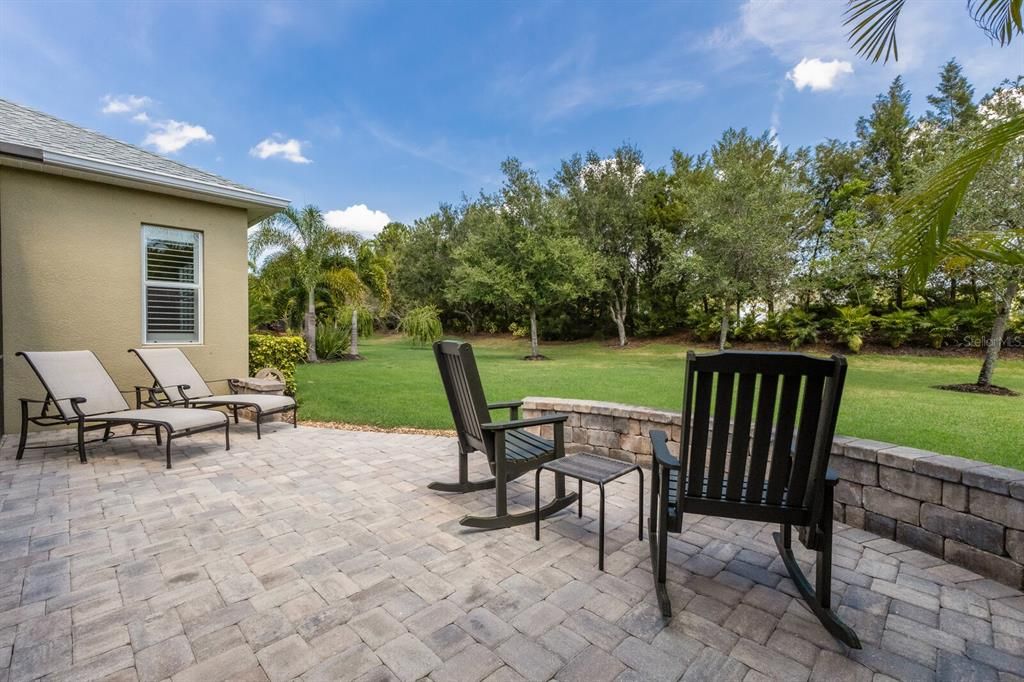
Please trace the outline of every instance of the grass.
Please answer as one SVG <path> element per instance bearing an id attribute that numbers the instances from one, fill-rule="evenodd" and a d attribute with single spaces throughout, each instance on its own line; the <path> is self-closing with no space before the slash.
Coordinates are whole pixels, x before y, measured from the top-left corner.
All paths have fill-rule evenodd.
<path id="1" fill-rule="evenodd" d="M 974 381 L 981 362 L 972 358 L 920 357 L 865 354 L 851 357 L 846 389 L 837 433 L 875 439 L 1024 469 L 1024 399 L 937 391 L 934 385 Z M 473 343 L 484 386 L 491 401 L 517 399 L 530 395 L 601 400 L 680 410 L 685 348 L 671 343 L 644 343 L 617 350 L 596 342 L 542 344 L 542 350 L 552 361 L 527 363 L 521 359 L 529 351 L 527 342 L 507 339 L 477 339 Z M 388 427 L 453 428 L 431 349 L 414 347 L 400 337 L 378 337 L 361 341 L 360 349 L 366 361 L 299 366 L 297 376 L 302 419 Z M 1003 359 L 996 370 L 996 382 L 1024 394 L 1024 361 Z"/>

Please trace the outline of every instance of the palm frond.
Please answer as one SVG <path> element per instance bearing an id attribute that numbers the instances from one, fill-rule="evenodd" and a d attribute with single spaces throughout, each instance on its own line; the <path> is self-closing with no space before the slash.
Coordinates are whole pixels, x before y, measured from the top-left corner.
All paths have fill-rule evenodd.
<path id="1" fill-rule="evenodd" d="M 1024 0 L 968 0 L 968 10 L 971 16 L 980 28 L 994 40 L 998 40 L 1002 47 L 1010 44 L 1014 34 L 1024 33 L 1024 18 L 1022 18 L 1022 6 Z"/>
<path id="2" fill-rule="evenodd" d="M 898 50 L 895 33 L 898 20 L 906 0 L 850 0 L 845 16 L 844 25 L 851 27 L 847 36 L 858 55 L 873 62 L 883 61 L 887 63 L 890 57 L 898 62 Z"/>
<path id="3" fill-rule="evenodd" d="M 294 241 L 290 233 L 279 224 L 277 220 L 271 219 L 261 223 L 248 238 L 249 260 L 256 264 L 271 251 L 290 248 L 294 245 Z"/>
<path id="4" fill-rule="evenodd" d="M 1008 120 L 985 131 L 971 140 L 964 151 L 936 173 L 921 190 L 900 201 L 895 208 L 898 233 L 894 245 L 895 257 L 908 266 L 908 276 L 911 283 L 919 285 L 942 259 L 954 253 L 977 256 L 999 263 L 1017 263 L 1021 257 L 1021 250 L 1008 242 L 991 240 L 981 243 L 969 243 L 949 240 L 950 226 L 972 181 L 984 166 L 997 158 L 1012 141 L 1024 135 L 1024 114 L 1018 114 Z"/>

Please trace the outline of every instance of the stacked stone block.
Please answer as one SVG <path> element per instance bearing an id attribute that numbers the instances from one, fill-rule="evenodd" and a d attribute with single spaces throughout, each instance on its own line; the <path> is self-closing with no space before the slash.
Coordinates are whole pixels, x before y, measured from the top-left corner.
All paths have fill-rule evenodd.
<path id="1" fill-rule="evenodd" d="M 830 464 L 840 477 L 835 493 L 835 520 L 872 532 L 929 553 L 1019 589 L 1024 586 L 1024 471 L 872 440 L 836 436 Z M 571 452 L 584 450 L 649 466 L 652 460 L 649 432 L 661 429 L 670 435 L 670 451 L 677 453 L 681 427 L 681 414 L 649 408 L 594 401 L 531 397 L 524 400 L 524 417 L 531 417 L 553 412 L 569 414 L 565 429 L 566 450 Z M 542 434 L 550 438 L 554 427 L 544 427 Z"/>

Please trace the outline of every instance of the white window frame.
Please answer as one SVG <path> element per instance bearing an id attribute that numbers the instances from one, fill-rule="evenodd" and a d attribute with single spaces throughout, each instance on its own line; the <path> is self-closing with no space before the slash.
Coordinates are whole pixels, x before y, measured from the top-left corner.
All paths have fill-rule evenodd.
<path id="1" fill-rule="evenodd" d="M 141 242 L 141 326 L 142 342 L 144 346 L 189 346 L 202 345 L 204 341 L 204 261 L 204 231 L 183 228 L 143 223 L 140 230 Z M 147 324 L 148 290 L 150 286 L 156 287 L 190 289 L 196 290 L 197 328 L 197 339 L 192 341 L 152 341 L 148 339 Z M 147 233 L 149 229 L 157 230 L 187 232 L 198 236 L 195 260 L 196 283 L 171 282 L 147 279 Z"/>

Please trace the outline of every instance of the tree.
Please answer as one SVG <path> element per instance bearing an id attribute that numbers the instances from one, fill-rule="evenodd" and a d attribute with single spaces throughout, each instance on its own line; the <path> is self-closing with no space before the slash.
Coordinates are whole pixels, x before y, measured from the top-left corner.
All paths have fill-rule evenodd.
<path id="1" fill-rule="evenodd" d="M 316 344 L 316 294 L 318 286 L 334 286 L 342 279 L 341 268 L 331 264 L 330 259 L 343 257 L 357 245 L 359 239 L 355 235 L 331 228 L 326 222 L 322 213 L 316 206 L 308 205 L 301 209 L 289 207 L 262 222 L 249 239 L 250 259 L 256 262 L 269 256 L 276 265 L 276 269 L 287 272 L 297 280 L 305 296 L 304 334 L 308 344 L 308 361 L 317 363 Z"/>
<path id="2" fill-rule="evenodd" d="M 908 185 L 911 139 L 913 120 L 909 114 L 910 94 L 905 88 L 901 76 L 897 76 L 892 82 L 887 92 L 877 97 L 870 116 L 860 118 L 857 123 L 857 134 L 861 144 L 865 169 L 871 178 L 877 190 L 895 196 L 901 195 Z"/>
<path id="3" fill-rule="evenodd" d="M 914 123 L 909 113 L 910 94 L 905 88 L 901 77 L 897 76 L 892 82 L 887 92 L 877 97 L 870 116 L 859 118 L 857 125 L 857 134 L 861 144 L 864 171 L 871 182 L 873 191 L 869 197 L 870 213 L 874 218 L 867 227 L 872 232 L 871 241 L 877 245 L 880 238 L 884 241 L 893 218 L 893 207 L 912 181 L 911 144 Z M 904 295 L 904 271 L 898 267 L 883 267 L 881 272 L 892 288 L 896 308 L 902 308 Z M 884 251 L 888 244 L 880 244 Z"/>
<path id="4" fill-rule="evenodd" d="M 956 60 L 951 58 L 944 66 L 940 74 L 940 81 L 935 94 L 927 96 L 927 101 L 934 108 L 926 114 L 926 119 L 945 130 L 957 130 L 972 123 L 977 115 L 977 108 L 973 101 L 974 91 Z"/>
<path id="5" fill-rule="evenodd" d="M 713 147 L 709 156 L 697 160 L 697 173 L 688 185 L 686 200 L 692 209 L 692 224 L 683 232 L 677 266 L 695 273 L 701 286 L 719 302 L 721 319 L 719 346 L 724 349 L 727 340 L 731 308 L 753 298 L 770 298 L 778 291 L 793 265 L 792 253 L 796 238 L 806 219 L 804 212 L 809 202 L 790 154 L 777 146 L 773 137 L 767 132 L 756 138 L 741 130 L 728 129 Z"/>
<path id="6" fill-rule="evenodd" d="M 988 126 L 967 143 L 911 195 L 902 200 L 896 207 L 898 234 L 895 244 L 896 256 L 909 265 L 911 281 L 920 286 L 931 271 L 945 259 L 954 256 L 980 259 L 990 263 L 1015 268 L 1024 268 L 1024 227 L 1004 225 L 1006 229 L 983 231 L 965 239 L 955 239 L 949 229 L 971 190 L 985 187 L 974 182 L 1002 160 L 1007 149 L 1018 168 L 1017 181 L 1005 199 L 1020 198 L 1021 186 L 1019 179 L 1020 154 L 1011 150 L 1024 136 L 1024 112 L 1018 108 L 1016 112 Z M 905 0 L 851 0 L 845 24 L 852 26 L 849 36 L 858 53 L 876 62 L 891 55 L 898 60 L 895 30 Z M 1024 34 L 1024 0 L 968 0 L 968 10 L 979 27 L 1002 46 L 1009 45 L 1014 37 Z M 990 381 L 1002 336 L 999 320 L 1003 315 L 997 316 L 978 383 L 985 386 Z M 1017 287 L 1011 284 L 1011 299 L 1003 307 L 1007 316 Z M 993 343 L 997 334 L 999 343 Z"/>
<path id="7" fill-rule="evenodd" d="M 534 172 L 524 168 L 517 159 L 510 158 L 501 165 L 506 179 L 500 191 L 494 196 L 482 195 L 478 201 L 468 204 L 462 216 L 467 238 L 456 250 L 454 256 L 456 263 L 451 283 L 452 297 L 527 312 L 530 321 L 531 359 L 543 357 L 539 353 L 538 311 L 548 306 L 562 304 L 594 290 L 596 286 L 596 264 L 581 240 L 567 229 L 563 208 L 539 183 Z"/>
<path id="8" fill-rule="evenodd" d="M 620 348 L 627 344 L 626 325 L 632 293 L 637 287 L 640 253 L 647 244 L 651 226 L 646 220 L 642 191 L 646 175 L 641 152 L 635 147 L 624 145 L 615 150 L 610 158 L 603 159 L 591 151 L 584 157 L 576 155 L 563 162 L 556 178 L 559 187 L 566 197 L 575 222 L 583 237 L 599 254 L 599 274 L 608 303 L 608 308 L 617 329 Z"/>
<path id="9" fill-rule="evenodd" d="M 951 222 L 947 238 L 949 253 L 939 264 L 951 259 L 961 260 L 968 256 L 979 276 L 991 289 L 996 313 L 985 347 L 985 355 L 977 382 L 978 386 L 990 386 L 1009 318 L 1024 278 L 1024 138 L 1019 138 L 1009 144 L 995 157 L 979 169 L 974 181 L 966 189 L 959 207 Z M 1014 82 L 1006 82 L 984 100 L 975 127 L 977 133 L 1021 114 L 1024 95 L 1024 78 Z M 954 147 L 949 156 L 958 153 Z"/>

